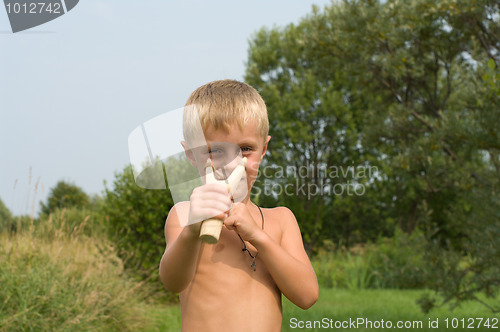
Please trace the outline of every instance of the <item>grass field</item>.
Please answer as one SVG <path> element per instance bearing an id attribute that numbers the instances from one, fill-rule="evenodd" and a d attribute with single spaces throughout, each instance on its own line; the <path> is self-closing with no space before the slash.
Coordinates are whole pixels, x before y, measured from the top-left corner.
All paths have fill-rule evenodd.
<path id="1" fill-rule="evenodd" d="M 32 220 L 15 232 L 0 232 L 0 332 L 35 331 L 44 331 L 72 332 L 77 331 L 116 332 L 133 331 L 160 332 L 179 331 L 181 322 L 179 305 L 167 305 L 152 301 L 151 294 L 158 294 L 145 283 L 137 281 L 127 275 L 112 243 L 100 234 L 100 229 L 95 227 L 87 217 L 82 219 L 79 211 L 62 211 L 35 227 Z M 488 309 L 477 303 L 466 303 L 452 311 L 445 307 L 434 310 L 429 315 L 423 314 L 416 302 L 425 291 L 378 289 L 366 289 L 357 281 L 354 289 L 321 287 L 319 300 L 311 309 L 304 311 L 284 299 L 284 311 L 282 331 L 316 331 L 328 329 L 343 331 L 366 331 L 388 329 L 388 322 L 395 330 L 399 321 L 414 327 L 402 327 L 402 331 L 471 331 L 499 331 L 498 315 L 488 314 Z M 353 280 L 359 280 L 361 269 L 352 269 Z M 488 319 L 489 329 L 484 324 L 478 328 L 479 318 Z M 349 321 L 360 322 L 359 326 L 355 326 Z M 435 322 L 436 326 L 429 327 L 429 322 Z M 366 328 L 371 322 L 373 328 Z"/>
<path id="2" fill-rule="evenodd" d="M 422 313 L 416 302 L 424 291 L 396 290 L 366 290 L 352 291 L 340 289 L 322 289 L 317 303 L 310 309 L 305 311 L 295 306 L 285 299 L 282 331 L 295 331 L 299 330 L 308 331 L 334 330 L 343 331 L 372 331 L 398 329 L 396 325 L 398 321 L 415 326 L 408 328 L 404 327 L 398 330 L 407 331 L 471 331 L 472 326 L 474 331 L 500 331 L 500 323 L 496 323 L 496 328 L 492 327 L 494 320 L 498 321 L 499 315 L 490 314 L 482 305 L 475 303 L 467 303 L 451 312 L 447 306 L 432 311 L 427 315 Z M 155 328 L 147 331 L 180 331 L 180 312 L 179 305 L 165 307 L 153 306 L 149 307 L 149 314 L 154 323 Z M 350 319 L 354 320 L 361 319 L 372 322 L 374 328 L 365 328 L 370 323 L 365 323 L 355 328 L 344 323 L 345 328 L 335 328 L 335 320 L 339 324 Z M 478 328 L 479 321 L 475 318 L 489 318 L 490 328 L 482 326 Z M 435 322 L 438 318 L 438 328 L 429 328 L 429 320 Z M 306 325 L 309 320 L 312 327 L 316 320 L 316 328 L 310 328 Z M 329 323 L 322 328 L 317 326 L 323 321 Z M 471 329 L 466 327 L 473 321 L 468 318 L 474 318 L 474 324 L 471 324 Z M 375 328 L 383 319 L 385 325 Z M 387 328 L 387 320 L 392 324 L 392 328 Z M 463 317 L 466 328 L 461 328 Z M 332 327 L 330 329 L 330 320 L 333 320 Z M 446 319 L 448 319 L 448 328 L 446 328 Z M 453 328 L 453 323 L 458 328 Z"/>

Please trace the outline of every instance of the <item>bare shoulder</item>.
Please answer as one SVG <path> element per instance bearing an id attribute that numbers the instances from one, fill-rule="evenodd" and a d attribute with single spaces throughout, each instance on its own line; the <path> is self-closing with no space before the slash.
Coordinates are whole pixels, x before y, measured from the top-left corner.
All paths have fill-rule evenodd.
<path id="1" fill-rule="evenodd" d="M 298 223 L 294 214 L 288 207 L 277 207 L 276 208 L 266 209 L 267 215 L 279 224 L 280 238 L 280 245 L 288 251 L 293 256 L 301 261 L 308 262 L 307 256 L 304 250 L 303 242 L 301 232 Z"/>
<path id="2" fill-rule="evenodd" d="M 297 222 L 295 216 L 291 210 L 289 208 L 280 206 L 281 207 L 279 207 L 264 209 L 271 219 L 279 221 L 281 227 L 287 227 L 295 225 L 297 225 Z"/>
<path id="3" fill-rule="evenodd" d="M 167 217 L 164 228 L 164 233 L 167 247 L 177 238 L 182 231 L 188 220 L 189 209 L 190 203 L 184 201 L 175 204 L 170 210 Z"/>
<path id="4" fill-rule="evenodd" d="M 263 212 L 266 217 L 266 219 L 273 223 L 275 227 L 275 231 L 279 233 L 278 237 L 279 239 L 279 243 L 283 244 L 288 242 L 291 237 L 293 242 L 298 241 L 302 244 L 302 240 L 300 230 L 296 219 L 294 214 L 289 208 L 280 206 L 280 207 L 271 208 L 263 209 Z"/>
<path id="5" fill-rule="evenodd" d="M 190 202 L 188 201 L 183 201 L 175 204 L 170 210 L 166 220 L 165 227 L 182 227 L 180 226 L 186 223 L 182 221 L 187 221 L 188 216 L 189 212 Z"/>
<path id="6" fill-rule="evenodd" d="M 262 208 L 263 211 L 265 211 L 271 215 L 282 215 L 280 216 L 288 215 L 293 217 L 293 213 L 289 208 L 281 206 L 277 207 L 271 208 Z"/>

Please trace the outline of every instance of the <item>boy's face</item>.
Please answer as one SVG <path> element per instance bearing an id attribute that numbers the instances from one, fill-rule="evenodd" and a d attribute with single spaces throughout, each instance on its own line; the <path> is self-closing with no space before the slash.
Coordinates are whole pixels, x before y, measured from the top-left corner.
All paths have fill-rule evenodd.
<path id="1" fill-rule="evenodd" d="M 257 177 L 258 170 L 260 163 L 266 152 L 268 143 L 271 137 L 262 138 L 256 120 L 248 120 L 241 130 L 237 123 L 230 124 L 228 132 L 222 129 L 216 130 L 211 126 L 206 129 L 204 133 L 206 141 L 212 153 L 210 155 L 215 168 L 217 169 L 220 150 L 221 151 L 225 149 L 238 150 L 233 152 L 235 157 L 239 151 L 242 157 L 247 157 L 246 176 L 247 188 L 246 192 L 249 193 Z M 204 174 L 205 164 L 207 157 L 207 151 L 200 151 L 192 156 L 201 174 Z M 229 167 L 234 169 L 235 165 Z"/>

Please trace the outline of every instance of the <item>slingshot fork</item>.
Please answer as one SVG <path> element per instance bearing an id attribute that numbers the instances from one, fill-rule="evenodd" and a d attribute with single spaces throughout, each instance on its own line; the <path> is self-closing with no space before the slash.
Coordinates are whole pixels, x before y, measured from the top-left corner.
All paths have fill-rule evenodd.
<path id="1" fill-rule="evenodd" d="M 241 179 L 245 173 L 247 163 L 247 159 L 245 156 L 239 163 L 228 178 L 224 180 L 219 180 L 215 179 L 213 165 L 211 161 L 207 159 L 207 164 L 205 169 L 206 175 L 206 183 L 211 183 L 224 182 L 226 185 L 233 201 L 233 194 L 236 190 Z M 210 218 L 203 221 L 201 226 L 200 233 L 200 239 L 204 242 L 210 244 L 214 244 L 218 242 L 223 224 L 223 220 L 215 218 Z"/>

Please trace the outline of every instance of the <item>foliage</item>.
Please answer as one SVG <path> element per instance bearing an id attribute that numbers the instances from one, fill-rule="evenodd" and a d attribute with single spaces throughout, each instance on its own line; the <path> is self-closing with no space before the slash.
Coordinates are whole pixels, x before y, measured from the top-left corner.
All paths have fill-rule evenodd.
<path id="1" fill-rule="evenodd" d="M 91 237 L 104 237 L 107 233 L 107 225 L 101 221 L 101 217 L 97 211 L 83 208 L 72 207 L 68 209 L 57 209 L 48 215 L 41 215 L 39 219 L 31 222 L 31 224 L 25 224 L 21 226 L 21 229 L 33 225 L 36 227 L 33 232 L 45 238 L 50 238 L 56 236 L 56 233 L 66 234 L 66 235 L 70 236 L 74 233 Z"/>
<path id="2" fill-rule="evenodd" d="M 285 205 L 292 209 L 300 224 L 308 251 L 324 240 L 329 238 L 336 242 L 341 240 L 347 244 L 374 239 L 381 234 L 390 235 L 392 222 L 385 213 L 385 204 L 375 198 L 385 190 L 378 182 L 378 165 L 361 144 L 365 103 L 362 95 L 354 95 L 349 78 L 343 70 L 335 70 L 343 65 L 334 57 L 328 58 L 338 62 L 325 67 L 318 61 L 324 56 L 313 50 L 323 46 L 328 47 L 323 41 L 316 44 L 326 31 L 319 27 L 321 20 L 317 15 L 303 20 L 297 25 L 290 25 L 283 29 L 263 29 L 256 34 L 251 42 L 245 80 L 260 91 L 268 107 L 272 139 L 268 151 L 259 180 L 256 184 L 256 194 L 263 205 Z"/>
<path id="3" fill-rule="evenodd" d="M 364 1 L 347 0 L 333 3 L 321 10 L 315 7 L 309 16 L 284 28 L 262 29 L 251 40 L 245 80 L 257 87 L 268 104 L 274 144 L 270 146 L 269 164 L 274 167 L 295 163 L 333 166 L 343 163 L 351 163 L 377 166 L 379 172 L 366 182 L 367 193 L 360 197 L 317 195 L 311 198 L 307 195 L 259 197 L 263 201 L 285 204 L 296 212 L 306 241 L 315 244 L 329 238 L 349 245 L 356 241 L 373 240 L 380 235 L 391 235 L 394 224 L 406 233 L 423 232 L 433 256 L 431 262 L 435 278 L 428 279 L 428 285 L 458 301 L 478 291 L 493 295 L 498 293 L 498 280 L 494 276 L 500 263 L 500 255 L 490 256 L 492 249 L 500 247 L 500 238 L 488 235 L 497 232 L 500 183 L 500 129 L 499 84 L 500 25 L 499 4 L 491 1 L 419 0 Z M 452 267 L 466 256 L 473 265 Z M 307 178 L 308 183 L 317 183 L 313 175 Z M 492 207 L 484 210 L 481 199 Z M 347 181 L 333 177 L 327 181 Z"/>
<path id="4" fill-rule="evenodd" d="M 106 188 L 101 213 L 109 227 L 109 234 L 112 240 L 116 243 L 120 257 L 124 259 L 125 267 L 137 276 L 155 281 L 160 288 L 158 276 L 158 266 L 165 248 L 164 225 L 167 216 L 173 202 L 168 190 L 159 190 L 143 189 L 136 185 L 131 166 L 126 166 L 122 172 L 115 173 L 115 179 L 113 183 L 113 188 Z"/>
<path id="5" fill-rule="evenodd" d="M 57 209 L 60 209 L 74 207 L 78 207 L 82 208 L 88 206 L 90 202 L 90 197 L 79 187 L 74 184 L 69 183 L 65 181 L 59 181 L 55 187 L 51 188 L 49 195 L 47 199 L 47 203 L 41 203 L 41 213 L 47 215 L 53 212 Z"/>
<path id="6" fill-rule="evenodd" d="M 90 218 L 81 219 L 77 210 L 66 213 L 59 211 L 57 217 L 48 217 L 44 222 L 18 229 L 16 233 L 0 232 L 0 311 L 0 331 L 133 331 L 145 329 L 151 324 L 142 306 L 146 292 L 143 284 L 127 280 L 123 273 L 123 265 L 112 244 L 99 232 L 94 232 L 91 237 L 85 234 L 91 230 L 84 231 Z"/>
<path id="7" fill-rule="evenodd" d="M 12 215 L 10 211 L 5 205 L 1 199 L 0 200 L 0 232 L 4 230 L 10 223 L 12 218 Z"/>
<path id="8" fill-rule="evenodd" d="M 420 232 L 415 232 L 410 235 L 398 230 L 392 238 L 382 238 L 378 240 L 376 246 L 370 246 L 368 266 L 374 275 L 374 283 L 377 287 L 382 288 L 413 289 L 423 289 L 428 283 L 429 279 L 430 269 L 425 252 L 427 245 L 427 241 L 424 235 Z"/>
<path id="9" fill-rule="evenodd" d="M 392 238 L 379 238 L 377 243 L 370 243 L 349 248 L 338 247 L 327 241 L 313 258 L 312 263 L 317 275 L 319 284 L 325 287 L 343 288 L 352 290 L 367 289 L 419 289 L 424 288 L 429 277 L 430 269 L 425 253 L 426 243 L 425 237 L 417 232 L 411 235 L 398 231 Z"/>
<path id="10" fill-rule="evenodd" d="M 465 256 L 460 252 L 449 250 L 444 250 L 441 246 L 434 244 L 426 255 L 426 260 L 431 263 L 431 278 L 435 281 L 429 285 L 437 293 L 444 296 L 440 299 L 435 295 L 422 300 L 422 307 L 428 311 L 435 307 L 450 303 L 454 307 L 466 301 L 473 300 L 481 302 L 493 312 L 500 313 L 500 302 L 497 297 L 500 291 L 500 266 L 497 261 L 500 256 L 500 248 L 498 241 L 500 234 L 500 196 L 498 192 L 485 196 L 484 192 L 475 190 L 467 201 L 457 203 L 455 214 L 458 218 L 457 222 L 469 231 L 463 243 L 463 250 L 466 254 Z M 472 209 L 474 205 L 481 206 L 481 209 Z"/>
<path id="11" fill-rule="evenodd" d="M 332 243 L 328 241 L 319 250 L 312 260 L 312 263 L 317 276 L 319 285 L 326 288 L 342 288 L 351 290 L 355 290 L 372 288 L 376 288 L 373 282 L 373 274 L 369 265 L 369 258 L 365 253 L 363 248 L 359 246 L 348 249 L 344 247 L 336 248 Z"/>
<path id="12" fill-rule="evenodd" d="M 15 233 L 18 229 L 22 229 L 23 227 L 27 227 L 33 223 L 34 217 L 26 215 L 21 215 L 13 216 L 9 209 L 5 205 L 0 198 L 0 232 L 10 232 Z"/>

